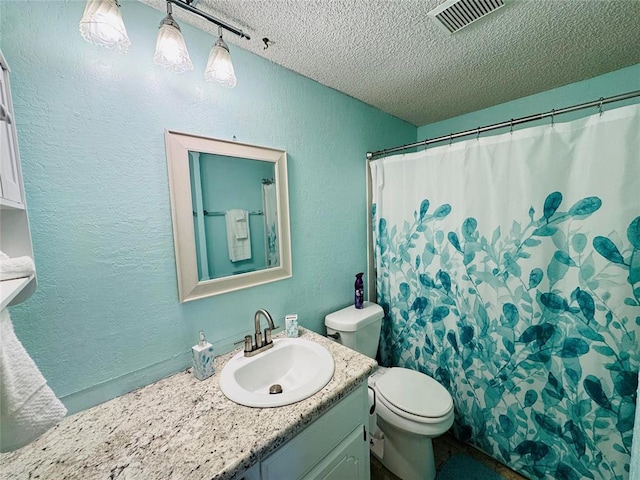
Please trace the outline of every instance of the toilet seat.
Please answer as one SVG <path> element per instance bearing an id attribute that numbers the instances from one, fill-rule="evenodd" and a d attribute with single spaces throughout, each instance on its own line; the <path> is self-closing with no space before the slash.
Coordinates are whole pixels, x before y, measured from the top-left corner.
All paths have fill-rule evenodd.
<path id="1" fill-rule="evenodd" d="M 378 395 L 379 401 L 393 413 L 408 420 L 424 424 L 439 423 L 453 411 L 453 400 L 448 391 L 434 379 L 427 375 L 410 369 L 394 367 L 376 379 L 374 387 Z"/>

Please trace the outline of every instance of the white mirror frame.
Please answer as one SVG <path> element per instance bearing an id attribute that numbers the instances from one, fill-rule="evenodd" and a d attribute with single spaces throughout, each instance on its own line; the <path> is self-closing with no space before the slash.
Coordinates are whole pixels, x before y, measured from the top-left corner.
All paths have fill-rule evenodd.
<path id="1" fill-rule="evenodd" d="M 292 276 L 292 271 L 286 151 L 211 138 L 174 131 L 166 130 L 165 135 L 175 251 L 179 296 L 181 303 L 284 279 Z M 218 155 L 271 162 L 274 166 L 277 191 L 277 207 L 280 265 L 262 270 L 208 280 L 200 281 L 198 276 L 196 246 L 189 165 L 189 151 L 193 151 Z"/>

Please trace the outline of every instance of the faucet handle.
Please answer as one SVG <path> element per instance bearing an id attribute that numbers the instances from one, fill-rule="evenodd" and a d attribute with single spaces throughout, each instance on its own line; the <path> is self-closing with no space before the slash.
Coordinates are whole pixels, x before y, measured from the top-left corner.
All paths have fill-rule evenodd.
<path id="1" fill-rule="evenodd" d="M 239 341 L 234 342 L 234 345 L 244 343 L 244 352 L 248 352 L 252 351 L 252 339 L 251 335 L 247 335 L 241 340 L 237 340 Z"/>
<path id="2" fill-rule="evenodd" d="M 277 325 L 273 327 L 275 328 L 265 328 L 264 332 L 264 336 L 265 340 L 264 344 L 267 344 L 272 342 L 272 337 L 271 332 L 280 328 L 282 327 L 278 325 Z"/>

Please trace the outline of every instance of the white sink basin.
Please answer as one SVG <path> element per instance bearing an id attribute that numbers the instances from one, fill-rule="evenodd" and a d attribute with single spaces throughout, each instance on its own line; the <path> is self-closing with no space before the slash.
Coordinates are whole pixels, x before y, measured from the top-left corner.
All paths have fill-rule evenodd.
<path id="1" fill-rule="evenodd" d="M 239 404 L 252 407 L 276 407 L 294 403 L 309 397 L 323 388 L 332 378 L 334 371 L 334 359 L 326 348 L 317 343 L 301 338 L 283 338 L 274 340 L 273 347 L 252 357 L 245 357 L 242 351 L 232 357 L 222 370 L 220 377 L 220 389 L 229 399 Z M 282 393 L 272 394 L 268 391 L 276 384 L 281 386 Z"/>

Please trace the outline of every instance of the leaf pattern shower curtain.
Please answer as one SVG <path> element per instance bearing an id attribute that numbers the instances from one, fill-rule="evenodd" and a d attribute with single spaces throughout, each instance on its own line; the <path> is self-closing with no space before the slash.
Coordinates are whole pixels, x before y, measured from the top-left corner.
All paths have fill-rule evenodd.
<path id="1" fill-rule="evenodd" d="M 379 354 L 382 365 L 408 367 L 433 376 L 452 393 L 456 412 L 454 432 L 459 439 L 470 442 L 529 478 L 564 479 L 627 479 L 638 383 L 640 319 L 640 106 L 628 106 L 571 122 L 532 128 L 371 161 L 377 300 L 385 310 Z"/>
<path id="2" fill-rule="evenodd" d="M 277 227 L 278 223 L 277 216 L 277 195 L 275 182 L 263 183 L 262 187 L 263 199 L 263 208 L 265 227 L 265 245 L 266 267 L 269 268 L 279 266 L 279 242 L 277 232 Z"/>

